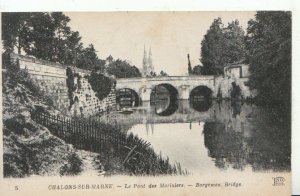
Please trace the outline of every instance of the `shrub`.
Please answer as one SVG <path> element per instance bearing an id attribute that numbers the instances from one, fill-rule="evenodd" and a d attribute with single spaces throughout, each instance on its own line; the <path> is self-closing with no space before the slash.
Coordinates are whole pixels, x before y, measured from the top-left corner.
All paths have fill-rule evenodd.
<path id="1" fill-rule="evenodd" d="M 27 69 L 20 69 L 18 65 L 18 62 L 14 63 L 12 63 L 7 66 L 7 76 L 10 82 L 13 86 L 14 87 L 18 84 L 22 84 L 30 91 L 34 94 L 38 96 L 42 96 L 43 94 L 40 88 L 36 83 L 31 77 Z"/>
<path id="2" fill-rule="evenodd" d="M 96 92 L 96 96 L 101 100 L 108 96 L 109 93 L 114 84 L 114 82 L 111 78 L 107 77 L 102 74 L 97 74 L 99 73 L 92 72 L 90 76 L 86 77 L 88 78 L 88 81 L 92 88 L 92 90 Z"/>
<path id="3" fill-rule="evenodd" d="M 74 81 L 74 75 L 72 70 L 70 70 L 72 69 L 68 67 L 66 71 L 67 79 L 66 81 L 68 90 L 68 97 L 70 101 L 70 107 L 74 104 L 73 95 L 73 94 L 76 89 L 76 87 Z"/>
<path id="4" fill-rule="evenodd" d="M 82 170 L 81 165 L 82 167 L 82 161 L 74 151 L 73 153 L 68 155 L 67 158 L 68 163 L 62 166 L 60 170 L 60 174 L 61 176 L 66 175 L 75 175 L 79 174 Z"/>

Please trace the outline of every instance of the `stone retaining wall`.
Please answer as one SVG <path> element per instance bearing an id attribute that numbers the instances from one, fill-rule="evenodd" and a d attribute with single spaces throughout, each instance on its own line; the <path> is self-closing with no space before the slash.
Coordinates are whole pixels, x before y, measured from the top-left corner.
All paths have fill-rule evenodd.
<path id="1" fill-rule="evenodd" d="M 75 116 L 82 116 L 86 117 L 105 112 L 116 109 L 116 93 L 115 86 L 114 84 L 108 96 L 101 100 L 96 96 L 96 92 L 93 91 L 91 86 L 89 83 L 87 78 L 84 77 L 88 74 L 81 72 L 77 70 L 77 72 L 79 76 L 75 76 L 74 80 L 75 82 L 76 89 L 74 93 L 73 94 L 73 98 L 75 101 L 74 105 L 72 106 L 71 111 Z"/>
<path id="2" fill-rule="evenodd" d="M 67 77 L 66 72 L 67 66 L 56 63 L 51 62 L 15 54 L 11 53 L 10 56 L 12 62 L 17 62 L 21 70 L 22 69 L 27 69 L 32 78 L 40 87 L 43 92 L 53 100 L 55 106 L 61 111 L 67 114 L 76 115 L 81 114 L 85 116 L 95 115 L 95 114 L 115 109 L 116 105 L 115 86 L 114 86 L 108 96 L 102 100 L 98 99 L 95 94 L 88 82 L 88 80 L 84 78 L 85 75 L 89 75 L 90 71 L 77 68 L 71 68 L 74 73 L 78 73 L 81 77 L 78 81 L 78 77 L 74 77 L 74 83 L 78 85 L 77 83 L 79 80 L 81 84 L 80 88 L 77 88 L 73 94 L 73 98 L 77 97 L 78 101 L 77 101 L 75 106 L 70 106 L 70 101 L 68 97 L 68 88 L 66 82 Z"/>

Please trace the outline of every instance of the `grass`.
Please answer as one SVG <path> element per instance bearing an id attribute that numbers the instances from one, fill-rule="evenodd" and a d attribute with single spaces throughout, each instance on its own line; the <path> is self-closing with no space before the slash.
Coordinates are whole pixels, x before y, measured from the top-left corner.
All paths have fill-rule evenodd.
<path id="1" fill-rule="evenodd" d="M 60 175 L 62 176 L 66 175 L 67 176 L 73 176 L 79 174 L 82 170 L 82 161 L 74 151 L 73 153 L 68 155 L 67 158 L 67 160 L 68 162 L 60 168 Z"/>
<path id="2" fill-rule="evenodd" d="M 64 125 L 68 127 L 68 133 L 64 133 L 60 130 L 57 135 L 57 129 L 61 129 L 61 126 L 55 122 L 48 126 L 49 130 L 55 131 L 55 134 L 68 142 L 73 144 L 78 148 L 99 153 L 106 171 L 111 170 L 107 173 L 113 173 L 117 172 L 124 173 L 131 175 L 148 175 L 152 176 L 163 175 L 186 175 L 190 174 L 186 170 L 182 169 L 179 163 L 172 165 L 168 158 L 165 158 L 155 152 L 150 143 L 131 133 L 129 134 L 121 130 L 119 126 L 112 125 L 104 123 L 92 121 L 89 119 L 78 118 L 71 120 L 71 125 Z M 82 132 L 75 131 L 76 127 L 80 129 L 87 126 L 91 126 L 91 128 L 82 130 Z M 101 139 L 99 136 L 101 133 Z"/>

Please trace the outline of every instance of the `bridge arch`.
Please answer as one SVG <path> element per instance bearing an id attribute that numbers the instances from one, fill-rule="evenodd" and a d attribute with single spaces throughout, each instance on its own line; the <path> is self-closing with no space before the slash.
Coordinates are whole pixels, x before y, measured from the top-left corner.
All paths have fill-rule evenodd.
<path id="1" fill-rule="evenodd" d="M 154 96 L 157 95 L 157 90 L 159 87 L 163 87 L 167 90 L 169 94 L 169 98 L 171 103 L 177 101 L 178 99 L 179 93 L 177 88 L 172 85 L 168 83 L 163 83 L 155 85 L 152 88 L 150 96 L 150 102 L 152 97 L 152 100 Z"/>
<path id="2" fill-rule="evenodd" d="M 212 105 L 212 100 L 213 92 L 209 87 L 202 85 L 201 85 L 192 89 L 192 90 L 189 97 L 191 107 L 194 109 L 199 112 L 203 112 L 208 111 L 208 110 Z"/>
<path id="3" fill-rule="evenodd" d="M 190 100 L 196 100 L 207 99 L 211 99 L 213 95 L 213 92 L 208 86 L 201 85 L 194 87 L 191 91 L 189 97 Z"/>
<path id="4" fill-rule="evenodd" d="M 135 107 L 139 106 L 141 103 L 141 99 L 138 93 L 133 89 L 129 88 L 125 87 L 127 88 L 123 88 L 117 89 L 116 94 L 116 100 L 118 104 L 122 105 L 122 102 L 126 103 L 125 104 L 125 105 L 129 105 Z"/>

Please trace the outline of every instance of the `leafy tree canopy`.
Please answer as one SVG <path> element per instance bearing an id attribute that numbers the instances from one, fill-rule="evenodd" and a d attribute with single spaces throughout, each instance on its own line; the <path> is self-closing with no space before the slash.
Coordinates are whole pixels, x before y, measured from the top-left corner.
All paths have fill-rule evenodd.
<path id="1" fill-rule="evenodd" d="M 243 61 L 245 57 L 245 40 L 244 33 L 243 29 L 239 25 L 239 21 L 237 20 L 230 22 L 227 27 L 224 27 L 221 18 L 219 18 L 214 20 L 201 43 L 201 61 L 203 65 L 203 69 L 200 74 L 207 75 L 216 75 L 223 74 L 223 69 L 225 65 L 236 62 Z"/>
<path id="2" fill-rule="evenodd" d="M 291 12 L 273 11 L 261 11 L 256 14 L 255 19 L 248 22 L 247 37 L 246 36 L 247 58 L 248 63 L 249 61 L 251 74 L 249 82 L 250 87 L 257 89 L 259 100 L 273 104 L 290 108 L 291 98 Z"/>
<path id="3" fill-rule="evenodd" d="M 107 66 L 107 72 L 112 75 L 116 76 L 116 78 L 126 78 L 137 77 L 141 77 L 141 74 L 139 70 L 136 66 L 132 65 L 131 65 L 126 61 L 118 59 L 117 60 L 113 60 L 111 56 L 108 59 L 110 63 Z"/>

